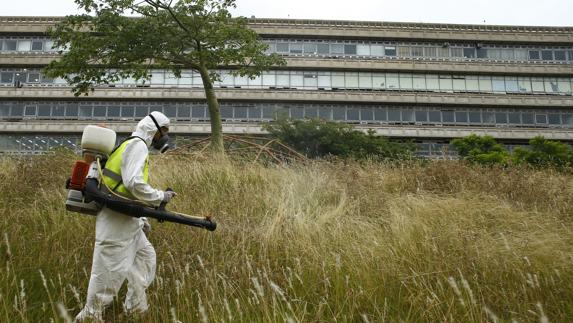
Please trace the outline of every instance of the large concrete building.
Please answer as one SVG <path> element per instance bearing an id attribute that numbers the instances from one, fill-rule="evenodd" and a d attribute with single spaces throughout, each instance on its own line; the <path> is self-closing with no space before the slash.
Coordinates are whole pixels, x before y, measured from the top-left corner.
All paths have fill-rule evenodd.
<path id="1" fill-rule="evenodd" d="M 523 144 L 536 135 L 573 143 L 573 27 L 537 27 L 307 20 L 250 19 L 250 25 L 270 46 L 269 51 L 283 55 L 289 65 L 268 71 L 254 80 L 230 75 L 228 70 L 222 69 L 223 80 L 216 85 L 226 133 L 262 134 L 261 124 L 280 115 L 296 118 L 321 118 L 350 123 L 361 129 L 373 129 L 380 135 L 403 139 L 412 139 L 420 143 L 420 154 L 441 156 L 451 139 L 475 133 L 492 135 L 509 146 Z M 166 71 L 154 70 L 150 81 L 143 83 L 128 79 L 109 86 L 100 86 L 90 96 L 74 97 L 64 80 L 44 78 L 40 69 L 58 56 L 45 30 L 59 21 L 58 17 L 0 17 L 0 151 L 6 153 L 31 153 L 42 152 L 61 145 L 77 148 L 82 129 L 87 124 L 104 122 L 121 134 L 131 131 L 136 121 L 153 110 L 160 110 L 174 120 L 171 130 L 178 140 L 191 136 L 208 134 L 210 129 L 201 81 L 197 73 L 185 70 L 180 79 Z"/>

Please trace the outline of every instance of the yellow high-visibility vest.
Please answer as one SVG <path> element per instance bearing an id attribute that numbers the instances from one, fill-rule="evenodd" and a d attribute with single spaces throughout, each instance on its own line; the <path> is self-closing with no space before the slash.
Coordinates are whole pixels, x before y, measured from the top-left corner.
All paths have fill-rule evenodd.
<path id="1" fill-rule="evenodd" d="M 111 190 L 126 198 L 135 199 L 133 195 L 124 185 L 122 180 L 121 169 L 123 154 L 128 143 L 134 140 L 142 140 L 141 138 L 135 137 L 134 138 L 130 138 L 122 143 L 112 152 L 105 165 L 103 172 L 103 181 Z M 145 183 L 148 183 L 148 156 L 145 162 L 143 173 L 143 179 Z"/>

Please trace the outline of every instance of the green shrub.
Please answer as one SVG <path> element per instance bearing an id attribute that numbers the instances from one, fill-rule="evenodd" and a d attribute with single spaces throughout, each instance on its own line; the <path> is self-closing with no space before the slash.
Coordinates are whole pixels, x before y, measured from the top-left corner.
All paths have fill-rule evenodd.
<path id="1" fill-rule="evenodd" d="M 519 147 L 514 150 L 512 158 L 515 163 L 520 164 L 526 163 L 535 167 L 554 167 L 561 168 L 573 166 L 573 149 L 568 145 L 560 142 L 548 140 L 541 136 L 537 136 L 529 141 L 529 147 Z"/>
<path id="2" fill-rule="evenodd" d="M 480 136 L 473 134 L 464 138 L 454 139 L 451 143 L 455 148 L 460 156 L 464 159 L 476 164 L 487 165 L 501 164 L 506 165 L 510 159 L 510 155 L 502 145 L 496 142 L 494 138 L 490 136 Z"/>
<path id="3" fill-rule="evenodd" d="M 317 119 L 295 120 L 281 119 L 274 123 L 267 124 L 263 127 L 273 136 L 302 153 L 312 158 L 331 156 L 339 156 L 345 158 L 363 159 L 370 158 L 380 160 L 411 159 L 416 146 L 411 143 L 402 143 L 390 141 L 386 138 L 375 135 L 374 131 L 370 130 L 366 133 L 356 130 L 350 125 Z"/>

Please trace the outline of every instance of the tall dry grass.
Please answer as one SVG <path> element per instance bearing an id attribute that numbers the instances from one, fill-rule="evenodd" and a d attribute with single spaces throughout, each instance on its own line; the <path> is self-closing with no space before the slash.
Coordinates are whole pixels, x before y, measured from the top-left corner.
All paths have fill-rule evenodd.
<path id="1" fill-rule="evenodd" d="M 213 214 L 220 227 L 212 233 L 178 225 L 152 222 L 151 240 L 158 254 L 158 276 L 149 290 L 150 312 L 142 317 L 128 317 L 120 308 L 125 289 L 106 313 L 106 321 L 183 322 L 483 322 L 487 321 L 562 322 L 573 317 L 573 176 L 553 172 L 522 169 L 473 168 L 457 162 L 440 161 L 421 164 L 386 165 L 371 163 L 318 162 L 283 167 L 224 161 L 194 161 L 181 157 L 154 157 L 151 168 L 153 184 L 171 188 L 180 193 L 169 208 L 191 214 Z M 94 240 L 94 217 L 65 212 L 63 184 L 76 156 L 62 155 L 0 159 L 0 213 L 0 322 L 65 321 L 74 316 L 84 304 Z"/>

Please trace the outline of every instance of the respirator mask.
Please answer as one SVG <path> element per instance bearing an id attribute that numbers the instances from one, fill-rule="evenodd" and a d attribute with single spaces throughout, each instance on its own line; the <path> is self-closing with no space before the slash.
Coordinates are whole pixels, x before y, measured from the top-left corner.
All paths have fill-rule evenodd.
<path id="1" fill-rule="evenodd" d="M 160 153 L 164 153 L 169 149 L 168 140 L 169 142 L 169 137 L 166 133 L 165 135 L 161 129 L 161 128 L 156 120 L 152 114 L 148 115 L 152 120 L 157 128 L 161 136 L 160 138 L 156 140 L 154 136 L 154 138 L 151 143 L 152 147 L 159 151 Z"/>

